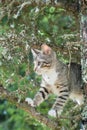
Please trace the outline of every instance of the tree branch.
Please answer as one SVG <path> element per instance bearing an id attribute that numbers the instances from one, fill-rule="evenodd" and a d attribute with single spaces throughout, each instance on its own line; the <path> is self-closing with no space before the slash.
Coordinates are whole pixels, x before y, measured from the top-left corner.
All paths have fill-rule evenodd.
<path id="1" fill-rule="evenodd" d="M 77 121 L 81 120 L 81 115 L 80 114 L 72 116 L 59 116 L 61 117 L 56 119 L 58 120 L 54 120 L 54 121 L 45 116 L 42 115 L 35 110 L 36 109 L 32 107 L 25 102 L 23 101 L 19 102 L 19 100 L 17 96 L 14 96 L 16 95 L 12 92 L 13 93 L 10 92 L 6 89 L 0 84 L 0 96 L 1 98 L 5 98 L 7 100 L 11 103 L 15 105 L 19 108 L 27 112 L 27 114 L 28 112 L 30 116 L 34 119 L 42 123 L 53 130 L 60 130 L 62 125 L 60 122 L 60 120 L 68 120 L 72 121 L 73 120 Z M 73 113 L 73 109 L 72 111 L 69 113 Z"/>
<path id="2" fill-rule="evenodd" d="M 58 123 L 42 115 L 35 110 L 36 109 L 30 106 L 25 102 L 20 103 L 22 102 L 19 103 L 18 100 L 18 98 L 12 93 L 8 91 L 1 85 L 0 86 L 0 97 L 3 98 L 7 99 L 10 103 L 14 104 L 19 108 L 29 113 L 30 117 L 31 115 L 32 117 L 33 118 L 44 124 L 53 130 L 57 129 L 58 130 L 59 129 L 58 124 Z"/>

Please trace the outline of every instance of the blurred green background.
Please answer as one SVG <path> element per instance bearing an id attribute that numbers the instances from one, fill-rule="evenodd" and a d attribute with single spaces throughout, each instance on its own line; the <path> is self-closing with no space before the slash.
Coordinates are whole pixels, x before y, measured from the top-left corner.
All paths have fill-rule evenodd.
<path id="1" fill-rule="evenodd" d="M 23 2 L 20 0 L 13 2 L 12 8 L 8 9 L 8 11 L 2 16 L 4 17 L 0 17 L 0 83 L 4 85 L 6 89 L 13 93 L 15 93 L 19 100 L 19 101 L 23 100 L 27 97 L 29 97 L 33 98 L 36 92 L 38 91 L 40 84 L 41 77 L 38 76 L 34 73 L 33 68 L 33 58 L 30 49 L 31 47 L 39 49 L 42 43 L 45 43 L 51 46 L 56 52 L 59 59 L 66 63 L 71 61 L 80 63 L 80 48 L 79 44 L 77 44 L 79 41 L 79 26 L 77 18 L 72 15 L 62 8 L 57 8 L 56 6 L 48 5 L 40 7 L 41 6 L 36 6 L 33 4 L 27 5 L 21 10 L 19 14 L 18 13 L 19 8 L 20 10 L 20 6 Z M 38 122 L 25 112 L 20 109 L 19 109 L 13 104 L 11 104 L 5 99 L 0 98 L 0 130 L 49 130 L 52 128 L 48 128 L 42 124 Z M 43 115 L 47 115 L 48 111 L 51 107 L 55 99 L 55 96 L 51 95 L 48 100 L 43 103 L 42 103 L 40 107 L 37 107 L 37 111 L 41 112 Z M 61 120 L 62 126 L 61 125 L 61 130 L 78 130 L 79 128 L 79 122 L 75 122 L 67 119 L 65 120 Z M 65 107 L 63 115 L 67 116 L 69 115 L 68 111 L 75 105 L 71 100 Z M 11 1 L 7 1 L 5 2 L 1 2 L 0 4 L 0 8 L 1 12 L 5 11 L 6 7 L 10 6 Z M 10 9 L 10 16 L 8 15 L 9 11 Z M 75 113 L 76 114 L 79 112 Z"/>

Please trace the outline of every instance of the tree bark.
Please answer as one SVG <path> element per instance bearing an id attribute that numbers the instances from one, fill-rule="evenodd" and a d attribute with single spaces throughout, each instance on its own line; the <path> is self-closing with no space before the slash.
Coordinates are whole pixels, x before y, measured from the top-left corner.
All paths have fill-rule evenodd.
<path id="1" fill-rule="evenodd" d="M 83 81 L 85 84 L 84 88 L 85 98 L 85 107 L 83 109 L 82 114 L 81 112 L 82 117 L 82 121 L 83 125 L 81 126 L 81 130 L 87 130 L 87 1 L 85 0 L 80 0 L 81 8 L 80 17 L 81 15 L 81 21 L 80 25 L 81 29 L 80 27 L 81 31 L 80 30 L 81 34 L 81 38 L 82 44 L 81 52 L 82 56 L 81 60 L 82 68 L 82 75 Z"/>

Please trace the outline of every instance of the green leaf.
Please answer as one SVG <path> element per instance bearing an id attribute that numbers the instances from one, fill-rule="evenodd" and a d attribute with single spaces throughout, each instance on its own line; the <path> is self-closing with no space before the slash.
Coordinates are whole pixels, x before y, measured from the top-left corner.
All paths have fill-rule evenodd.
<path id="1" fill-rule="evenodd" d="M 55 7 L 50 7 L 49 11 L 50 13 L 54 13 L 55 11 Z"/>

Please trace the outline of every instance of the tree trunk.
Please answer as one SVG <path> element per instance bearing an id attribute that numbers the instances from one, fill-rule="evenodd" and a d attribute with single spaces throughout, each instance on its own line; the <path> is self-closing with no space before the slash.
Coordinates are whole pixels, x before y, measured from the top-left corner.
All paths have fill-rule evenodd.
<path id="1" fill-rule="evenodd" d="M 82 73 L 83 83 L 85 83 L 84 87 L 85 99 L 85 107 L 83 109 L 82 114 L 81 112 L 82 118 L 82 124 L 84 125 L 81 125 L 81 130 L 87 130 L 87 1 L 86 0 L 82 1 L 84 0 L 80 0 L 81 8 L 80 17 L 81 15 L 81 21 L 80 26 L 81 32 L 80 30 L 81 34 L 82 48 L 82 53 L 81 51 L 82 55 L 81 63 L 82 65 Z"/>

